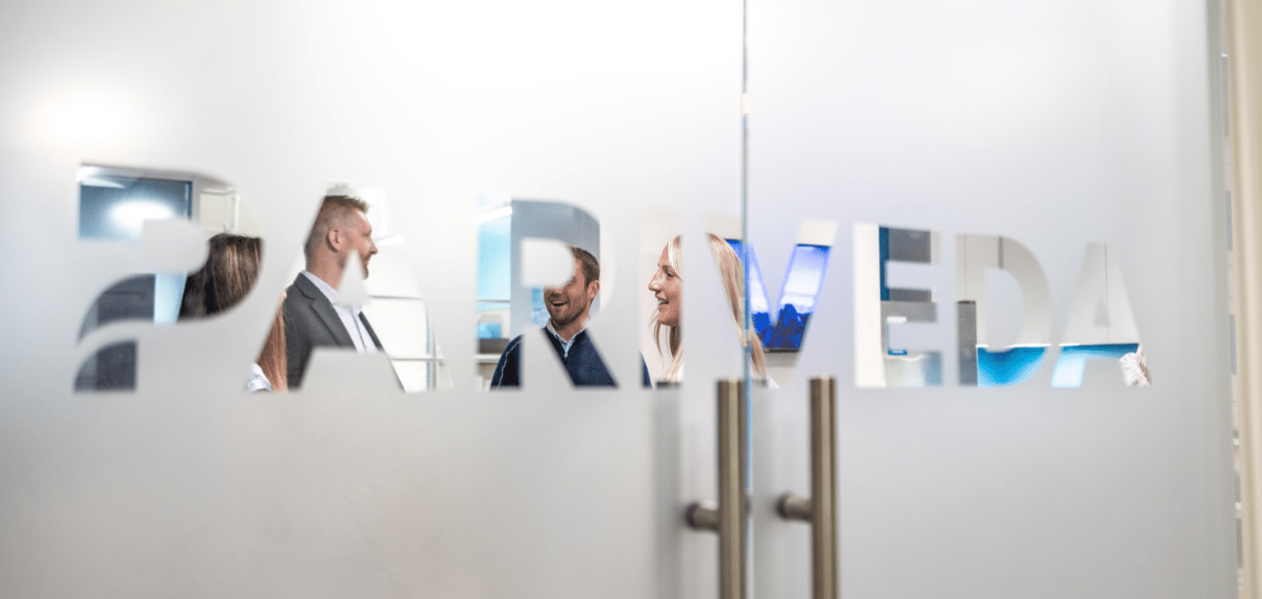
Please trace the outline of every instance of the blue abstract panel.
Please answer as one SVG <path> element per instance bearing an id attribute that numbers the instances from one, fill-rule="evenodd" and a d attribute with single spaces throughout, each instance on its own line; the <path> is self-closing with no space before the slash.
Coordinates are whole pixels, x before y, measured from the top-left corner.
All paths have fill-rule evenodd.
<path id="1" fill-rule="evenodd" d="M 815 309 L 828 261 L 829 246 L 800 244 L 795 247 L 791 256 L 776 312 L 776 319 L 772 319 L 767 293 L 753 248 L 749 251 L 749 291 L 751 312 L 754 329 L 762 340 L 764 348 L 770 351 L 797 351 L 801 348 L 806 327 Z M 740 240 L 727 240 L 739 256 L 743 254 Z"/>
<path id="2" fill-rule="evenodd" d="M 992 351 L 980 346 L 977 349 L 978 373 L 978 386 L 982 387 L 1011 385 L 1019 383 L 1027 379 L 1037 371 L 1046 352 L 1047 347 L 1015 347 L 1002 351 Z"/>
<path id="3" fill-rule="evenodd" d="M 1103 344 L 1062 346 L 1052 378 L 1053 387 L 1068 388 L 1081 386 L 1087 360 L 1100 359 L 1107 359 L 1118 360 L 1127 354 L 1138 352 L 1139 343 L 1127 344 Z"/>

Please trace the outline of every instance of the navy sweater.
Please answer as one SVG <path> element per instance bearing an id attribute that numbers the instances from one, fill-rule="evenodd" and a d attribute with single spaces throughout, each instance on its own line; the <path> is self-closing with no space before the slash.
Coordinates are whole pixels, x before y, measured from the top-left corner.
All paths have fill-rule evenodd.
<path id="1" fill-rule="evenodd" d="M 608 371 L 595 347 L 584 330 L 577 333 L 567 355 L 561 340 L 545 328 L 540 331 L 551 343 L 575 386 L 607 386 L 616 387 L 616 383 Z M 499 360 L 491 382 L 491 387 L 520 387 L 520 371 L 522 336 L 518 336 L 509 343 Z M 646 387 L 651 387 L 647 367 L 642 358 L 642 384 Z"/>

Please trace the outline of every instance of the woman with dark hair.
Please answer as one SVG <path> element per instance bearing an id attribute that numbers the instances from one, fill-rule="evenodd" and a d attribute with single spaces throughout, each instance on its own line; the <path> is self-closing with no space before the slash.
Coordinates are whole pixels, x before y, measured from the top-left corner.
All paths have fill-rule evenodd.
<path id="1" fill-rule="evenodd" d="M 186 282 L 179 315 L 180 319 L 206 317 L 228 309 L 240 302 L 255 284 L 260 266 L 262 241 L 258 238 L 222 233 L 210 237 L 208 258 L 203 268 L 189 275 Z M 253 372 L 247 387 L 249 391 L 285 391 L 287 387 L 283 311 L 278 309 L 262 351 L 253 367 Z"/>

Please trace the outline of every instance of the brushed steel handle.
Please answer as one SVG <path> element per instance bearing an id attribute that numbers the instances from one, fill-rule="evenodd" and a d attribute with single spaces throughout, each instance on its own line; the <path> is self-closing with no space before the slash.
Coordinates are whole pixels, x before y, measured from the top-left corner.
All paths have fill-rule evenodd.
<path id="1" fill-rule="evenodd" d="M 838 599 L 839 585 L 837 542 L 836 450 L 835 437 L 836 380 L 832 377 L 819 377 L 810 380 L 811 452 L 811 498 L 788 494 L 783 495 L 778 503 L 778 511 L 783 518 L 808 522 L 812 525 L 812 574 L 815 599 Z"/>
<path id="2" fill-rule="evenodd" d="M 684 515 L 690 527 L 700 530 L 710 530 L 719 533 L 719 595 L 721 599 L 742 599 L 746 598 L 746 521 L 748 513 L 747 476 L 747 441 L 745 433 L 749 424 L 743 380 L 731 379 L 718 382 L 718 476 L 719 506 L 697 502 L 689 505 Z"/>

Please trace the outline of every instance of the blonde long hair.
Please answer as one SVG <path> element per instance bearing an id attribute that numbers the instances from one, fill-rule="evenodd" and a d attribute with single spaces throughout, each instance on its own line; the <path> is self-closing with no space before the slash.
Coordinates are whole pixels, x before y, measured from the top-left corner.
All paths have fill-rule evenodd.
<path id="1" fill-rule="evenodd" d="M 666 339 L 670 360 L 663 373 L 662 380 L 666 382 L 679 382 L 682 374 L 683 364 L 681 325 L 673 326 L 665 325 L 659 321 L 659 313 L 655 311 L 651 321 L 653 329 L 653 336 L 660 355 L 665 356 L 662 349 L 662 329 L 666 328 Z M 676 274 L 682 286 L 683 279 L 681 253 L 681 236 L 676 236 L 666 246 L 667 261 Z"/>
<path id="2" fill-rule="evenodd" d="M 751 328 L 746 335 L 742 334 L 743 313 L 745 290 L 743 264 L 733 248 L 724 240 L 712 234 L 708 234 L 710 250 L 719 268 L 738 337 L 744 346 L 747 338 L 751 349 L 751 369 L 756 379 L 766 379 L 765 357 L 760 339 Z M 682 373 L 683 360 L 681 325 L 673 327 L 660 323 L 656 311 L 652 319 L 653 333 L 660 354 L 664 355 L 662 348 L 662 329 L 666 328 L 666 340 L 671 359 L 665 369 L 662 380 L 668 382 L 679 382 Z M 677 274 L 682 285 L 683 279 L 681 252 L 681 236 L 676 236 L 666 246 L 667 261 Z"/>

